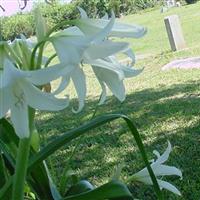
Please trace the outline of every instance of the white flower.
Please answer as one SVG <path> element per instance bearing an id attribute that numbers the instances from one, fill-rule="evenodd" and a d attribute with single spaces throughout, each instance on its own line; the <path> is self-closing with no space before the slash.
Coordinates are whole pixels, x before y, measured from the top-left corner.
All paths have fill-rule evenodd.
<path id="1" fill-rule="evenodd" d="M 79 10 L 81 14 L 81 19 L 77 19 L 74 24 L 85 34 L 88 35 L 94 35 L 98 32 L 105 27 L 109 20 L 105 17 L 101 19 L 94 19 L 88 18 L 87 14 L 82 8 L 78 7 Z M 114 37 L 124 37 L 139 38 L 146 34 L 147 30 L 147 29 L 143 27 L 138 25 L 134 25 L 126 24 L 118 22 L 115 22 L 113 26 L 111 32 L 110 30 L 109 36 Z"/>
<path id="2" fill-rule="evenodd" d="M 71 27 L 60 32 L 52 37 L 51 36 L 51 40 L 53 44 L 61 63 L 65 63 L 67 68 L 69 64 L 70 66 L 74 66 L 74 70 L 67 76 L 63 76 L 63 80 L 60 86 L 56 92 L 57 93 L 64 89 L 68 85 L 70 78 L 73 82 L 78 96 L 79 102 L 79 106 L 77 110 L 73 112 L 79 112 L 83 108 L 86 95 L 86 86 L 85 75 L 83 71 L 80 67 L 80 63 L 83 64 L 91 65 L 94 71 L 96 76 L 99 81 L 102 88 L 102 93 L 100 103 L 101 104 L 105 101 L 106 97 L 106 85 L 119 100 L 122 101 L 125 99 L 125 89 L 123 83 L 123 79 L 127 77 L 131 77 L 138 74 L 143 70 L 136 70 L 128 66 L 124 66 L 119 63 L 114 56 L 116 53 L 121 52 L 129 56 L 132 60 L 132 65 L 134 62 L 134 55 L 131 50 L 128 46 L 128 43 L 122 42 L 113 42 L 106 39 L 111 31 L 115 22 L 114 21 L 114 14 L 110 20 L 111 21 L 107 20 L 102 27 L 97 30 L 100 32 L 95 32 L 95 34 L 85 34 L 76 27 Z"/>
<path id="3" fill-rule="evenodd" d="M 123 42 L 119 43 L 119 42 L 103 41 L 104 39 L 109 33 L 114 23 L 114 16 L 105 27 L 99 33 L 94 36 L 86 36 L 75 28 L 70 28 L 63 31 L 51 37 L 51 40 L 53 44 L 58 56 L 61 63 L 66 65 L 66 68 L 72 67 L 71 73 L 63 76 L 63 81 L 61 85 L 56 92 L 57 93 L 61 91 L 61 87 L 63 90 L 67 85 L 69 83 L 69 79 L 72 79 L 78 96 L 79 102 L 79 108 L 76 110 L 73 109 L 74 112 L 79 112 L 83 108 L 86 95 L 86 86 L 85 75 L 83 71 L 80 67 L 80 64 L 90 64 L 90 60 L 95 60 L 100 58 L 104 58 L 111 55 L 123 50 L 126 49 L 128 44 Z M 107 69 L 107 66 L 103 67 Z"/>
<path id="4" fill-rule="evenodd" d="M 157 181 L 161 189 L 166 189 L 178 195 L 181 195 L 180 191 L 174 186 L 168 182 L 162 180 L 158 178 L 164 176 L 174 175 L 178 176 L 182 178 L 182 172 L 177 168 L 173 166 L 164 165 L 163 163 L 168 160 L 168 158 L 172 148 L 170 143 L 168 140 L 168 146 L 165 152 L 160 156 L 159 152 L 155 150 L 153 153 L 157 156 L 157 158 L 156 160 L 152 162 L 151 167 L 154 173 L 157 178 Z M 132 176 L 131 176 L 129 180 L 136 180 L 142 182 L 146 184 L 150 185 L 154 184 L 152 182 L 149 174 L 147 168 L 145 168 L 143 169 Z"/>
<path id="5" fill-rule="evenodd" d="M 141 73 L 143 69 L 136 69 L 125 66 L 119 63 L 115 57 L 109 57 L 106 59 L 101 59 L 93 61 L 90 62 L 91 65 L 96 76 L 97 77 L 102 88 L 102 93 L 101 98 L 99 104 L 103 104 L 106 99 L 106 85 L 112 92 L 121 102 L 125 100 L 125 88 L 123 83 L 123 79 L 135 76 Z"/>
<path id="6" fill-rule="evenodd" d="M 51 94 L 45 93 L 38 89 L 34 84 L 38 85 L 42 85 L 47 83 L 59 77 L 61 74 L 66 73 L 60 65 L 56 65 L 48 68 L 34 71 L 23 71 L 16 68 L 12 63 L 12 62 L 6 59 L 3 71 L 0 72 L 0 118 L 4 117 L 6 113 L 10 110 L 11 112 L 11 120 L 15 129 L 17 135 L 21 138 L 29 137 L 30 133 L 29 131 L 28 112 L 28 106 L 37 109 L 41 110 L 56 111 L 64 109 L 68 104 L 68 99 L 58 99 Z"/>

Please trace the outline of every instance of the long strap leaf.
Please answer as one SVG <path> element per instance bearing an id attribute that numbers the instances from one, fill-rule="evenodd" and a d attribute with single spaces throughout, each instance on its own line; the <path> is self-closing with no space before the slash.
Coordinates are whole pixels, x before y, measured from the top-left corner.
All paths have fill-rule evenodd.
<path id="1" fill-rule="evenodd" d="M 132 200 L 133 199 L 132 195 L 129 191 L 127 187 L 122 183 L 118 181 L 112 181 L 99 187 L 93 190 L 76 195 L 69 197 L 64 198 L 63 200 L 86 200 L 93 199 L 97 200 L 112 199 L 114 200 L 115 199 Z"/>
<path id="2" fill-rule="evenodd" d="M 29 166 L 28 170 L 31 171 L 34 167 L 36 165 L 44 160 L 50 155 L 60 148 L 64 145 L 65 145 L 72 140 L 76 138 L 90 130 L 100 126 L 109 122 L 120 118 L 124 119 L 128 126 L 131 132 L 135 139 L 142 156 L 143 159 L 147 168 L 153 183 L 154 189 L 157 195 L 158 199 L 162 200 L 163 198 L 161 191 L 153 171 L 150 165 L 140 136 L 139 133 L 132 122 L 127 116 L 120 114 L 109 114 L 96 118 L 85 124 L 79 127 L 69 131 L 65 133 L 45 146 L 44 148 L 30 159 Z"/>

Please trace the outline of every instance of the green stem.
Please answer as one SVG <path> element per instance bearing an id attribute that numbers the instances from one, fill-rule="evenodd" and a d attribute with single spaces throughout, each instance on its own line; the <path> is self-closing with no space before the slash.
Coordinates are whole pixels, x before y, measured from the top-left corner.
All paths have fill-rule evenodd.
<path id="1" fill-rule="evenodd" d="M 24 188 L 27 171 L 29 156 L 30 150 L 31 136 L 30 134 L 29 138 L 24 138 L 20 139 L 19 144 L 17 155 L 15 171 L 14 178 L 12 194 L 12 200 L 23 200 L 24 198 Z M 30 108 L 29 111 L 29 125 L 30 133 L 32 133 L 34 123 L 34 118 L 35 112 L 34 110 Z"/>
<path id="2" fill-rule="evenodd" d="M 48 67 L 48 66 L 51 62 L 57 55 L 56 53 L 54 54 L 49 58 L 45 64 L 44 68 Z"/>
<path id="3" fill-rule="evenodd" d="M 30 69 L 33 70 L 34 70 L 35 66 L 35 59 L 36 53 L 38 49 L 41 45 L 45 45 L 43 44 L 48 41 L 47 39 L 42 41 L 38 43 L 37 43 L 32 52 L 31 56 Z"/>
<path id="4" fill-rule="evenodd" d="M 46 44 L 43 43 L 39 48 L 39 52 L 38 57 L 36 69 L 42 68 L 41 67 L 42 61 L 44 46 Z"/>
<path id="5" fill-rule="evenodd" d="M 13 190 L 12 196 L 12 200 L 23 200 L 24 198 L 24 186 L 27 169 L 27 165 L 29 156 L 30 148 L 30 138 L 26 138 L 24 139 L 20 139 L 18 151 L 17 155 L 17 159 L 15 171 Z"/>

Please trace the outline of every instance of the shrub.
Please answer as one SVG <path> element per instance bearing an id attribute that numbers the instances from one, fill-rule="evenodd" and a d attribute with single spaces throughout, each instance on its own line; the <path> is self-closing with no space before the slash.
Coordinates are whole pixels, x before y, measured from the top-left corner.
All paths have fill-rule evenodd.
<path id="1" fill-rule="evenodd" d="M 17 37 L 21 34 L 23 34 L 27 37 L 29 37 L 34 34 L 34 29 L 33 16 L 29 14 L 19 14 L 8 17 L 5 17 L 1 19 L 1 33 L 2 39 L 7 40 L 12 40 Z"/>
<path id="2" fill-rule="evenodd" d="M 1 28 L 0 39 L 2 36 L 2 39 L 7 40 L 12 40 L 17 37 L 21 34 L 23 34 L 27 37 L 34 35 L 35 31 L 35 24 L 33 18 L 33 13 L 31 12 L 27 14 L 17 14 L 12 16 L 6 17 L 1 18 Z M 74 4 L 61 4 L 56 2 L 52 5 L 42 3 L 41 2 L 39 6 L 42 11 L 43 14 L 46 19 L 48 28 L 51 28 L 60 22 L 67 19 L 72 19 L 77 18 L 78 14 L 77 9 L 76 9 Z M 61 27 L 61 29 L 63 28 L 65 27 Z"/>
<path id="3" fill-rule="evenodd" d="M 74 6 L 78 6 L 84 9 L 87 13 L 89 17 L 95 17 L 97 14 L 97 9 L 98 11 L 97 4 L 98 3 L 101 1 L 97 0 L 77 0 L 72 2 L 76 5 Z M 100 6 L 100 7 L 103 5 L 100 5 L 101 3 L 99 4 Z"/>
<path id="4" fill-rule="evenodd" d="M 135 7 L 139 9 L 144 9 L 154 7 L 157 2 L 154 0 L 135 0 L 134 3 Z"/>
<path id="5" fill-rule="evenodd" d="M 107 9 L 106 2 L 105 0 L 99 0 L 99 3 L 98 1 L 96 5 L 97 9 L 97 14 L 99 17 L 103 17 L 108 11 Z"/>
<path id="6" fill-rule="evenodd" d="M 72 3 L 70 4 L 63 4 L 56 2 L 55 2 L 51 5 L 43 3 L 40 3 L 40 8 L 42 12 L 44 17 L 46 18 L 47 25 L 50 29 L 51 28 L 60 22 L 67 19 L 72 19 L 77 18 L 78 14 L 78 12 L 75 6 L 76 5 Z M 65 27 L 60 27 L 63 28 Z"/>
<path id="7" fill-rule="evenodd" d="M 93 17 L 97 16 L 102 17 L 106 12 L 109 13 L 110 13 L 112 9 L 114 11 L 116 16 L 119 17 L 121 13 L 127 15 L 125 14 L 135 13 L 139 10 L 144 9 L 151 7 L 153 7 L 159 2 L 156 0 L 73 0 L 72 2 L 76 5 L 82 7 L 87 12 L 89 17 Z"/>
<path id="8" fill-rule="evenodd" d="M 135 13 L 139 10 L 154 6 L 158 2 L 155 0 L 74 0 L 69 4 L 63 4 L 55 0 L 53 4 L 51 5 L 44 3 L 38 3 L 43 15 L 46 19 L 48 28 L 51 28 L 60 22 L 67 19 L 72 19 L 77 18 L 78 14 L 77 6 L 82 7 L 87 13 L 89 17 L 102 17 L 106 13 L 110 13 L 112 9 L 117 17 L 119 17 L 121 13 L 126 14 Z M 35 32 L 35 27 L 33 19 L 33 13 L 31 12 L 27 14 L 17 14 L 13 16 L 9 17 L 5 17 L 1 19 L 1 29 L 0 38 L 7 40 L 12 40 L 16 37 L 22 33 L 27 37 L 32 36 Z M 185 0 L 191 2 L 196 0 Z M 62 29 L 66 27 L 60 27 Z"/>

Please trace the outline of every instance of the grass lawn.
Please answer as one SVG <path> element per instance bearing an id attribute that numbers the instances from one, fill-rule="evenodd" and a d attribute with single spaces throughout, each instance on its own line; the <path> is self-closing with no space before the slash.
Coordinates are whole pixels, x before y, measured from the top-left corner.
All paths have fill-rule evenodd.
<path id="1" fill-rule="evenodd" d="M 180 180 L 175 177 L 170 177 L 167 179 L 177 186 L 180 190 L 182 194 L 181 198 L 174 195 L 169 192 L 164 191 L 165 199 L 200 200 L 200 70 L 182 70 L 160 71 L 163 65 L 176 58 L 200 55 L 200 2 L 189 6 L 183 6 L 180 8 L 173 8 L 167 12 L 161 14 L 159 9 L 150 10 L 134 15 L 129 15 L 120 20 L 124 22 L 142 24 L 148 28 L 148 34 L 142 39 L 137 40 L 133 39 L 128 39 L 137 55 L 145 55 L 146 59 L 138 60 L 137 67 L 145 67 L 144 72 L 137 77 L 125 81 L 127 92 L 127 98 L 122 104 L 113 97 L 109 95 L 107 103 L 97 108 L 96 117 L 105 113 L 124 113 L 132 118 L 140 133 L 150 158 L 153 158 L 152 151 L 156 149 L 163 152 L 167 146 L 167 139 L 172 143 L 173 149 L 168 164 L 173 165 L 181 169 L 183 173 L 183 180 Z M 48 161 L 50 168 L 54 170 L 54 179 L 59 186 L 64 168 L 69 165 L 82 179 L 87 178 L 96 185 L 104 183 L 110 178 L 116 165 L 124 161 L 126 166 L 122 176 L 122 179 L 144 167 L 140 154 L 134 140 L 130 134 L 124 122 L 120 120 L 118 120 L 92 131 L 83 137 L 79 146 L 77 147 L 75 156 L 69 161 L 69 158 L 77 141 L 75 141 L 61 150 L 56 152 Z M 47 142 L 62 133 L 84 123 L 91 118 L 98 102 L 98 97 L 101 89 L 88 66 L 84 66 L 88 75 L 87 79 L 88 87 L 88 96 L 84 110 L 78 114 L 73 114 L 69 108 L 61 112 L 54 113 L 40 112 L 37 116 L 37 123 L 43 142 Z M 178 14 L 180 18 L 184 34 L 188 49 L 178 52 L 171 52 L 170 49 L 163 21 L 164 17 L 172 14 Z M 139 184 L 129 185 L 136 198 L 149 200 L 156 199 L 151 187 Z M 71 85 L 66 92 L 72 97 L 71 106 L 76 106 L 77 102 L 75 98 L 75 93 Z"/>

